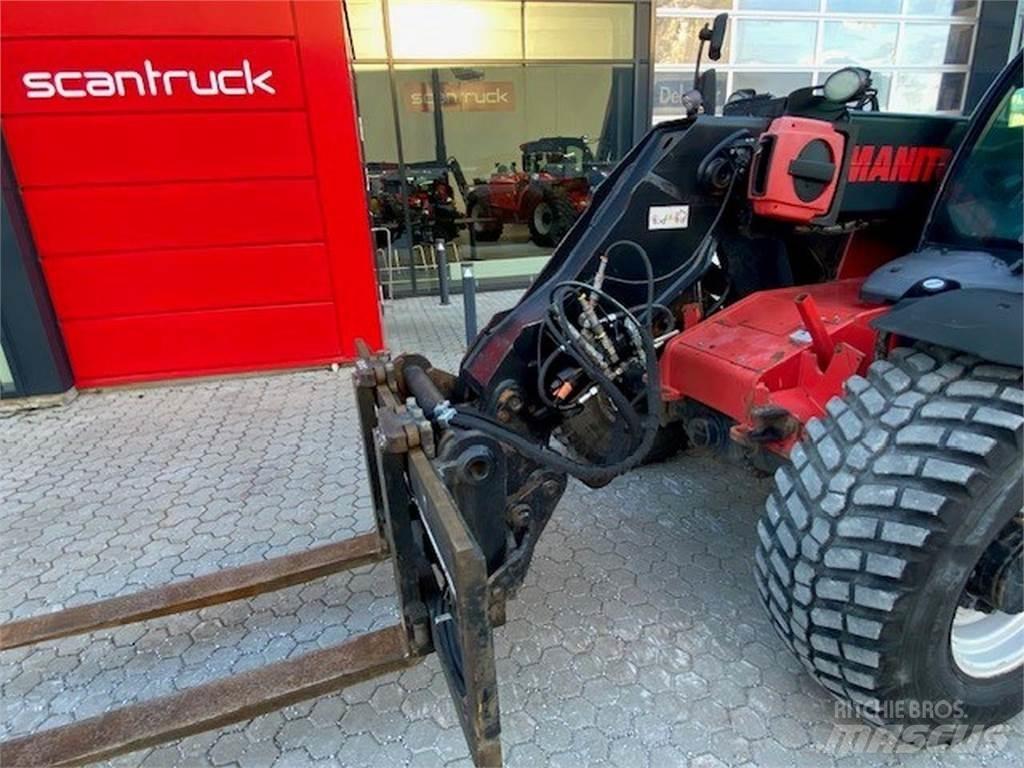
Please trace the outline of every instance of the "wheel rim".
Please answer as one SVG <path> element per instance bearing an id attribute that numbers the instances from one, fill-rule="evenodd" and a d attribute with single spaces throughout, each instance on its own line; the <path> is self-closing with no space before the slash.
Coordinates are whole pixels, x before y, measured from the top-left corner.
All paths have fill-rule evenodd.
<path id="1" fill-rule="evenodd" d="M 541 234 L 548 234 L 551 227 L 552 216 L 550 208 L 546 203 L 539 203 L 534 210 L 534 225 L 536 230 Z"/>
<path id="2" fill-rule="evenodd" d="M 990 678 L 1004 674 L 1024 664 L 1024 613 L 1007 613 L 998 611 L 986 613 L 967 608 L 959 607 L 954 617 L 950 635 L 950 640 L 953 658 L 958 667 L 969 676 L 977 678 Z"/>

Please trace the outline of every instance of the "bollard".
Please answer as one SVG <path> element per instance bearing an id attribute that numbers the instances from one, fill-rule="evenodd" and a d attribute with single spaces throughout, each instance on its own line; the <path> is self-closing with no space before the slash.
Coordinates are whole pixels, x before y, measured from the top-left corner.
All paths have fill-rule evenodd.
<path id="1" fill-rule="evenodd" d="M 435 246 L 439 284 L 440 302 L 441 305 L 450 305 L 449 284 L 449 272 L 445 244 L 443 240 L 438 239 Z"/>
<path id="2" fill-rule="evenodd" d="M 477 334 L 476 289 L 476 285 L 472 263 L 463 263 L 462 268 L 462 289 L 464 312 L 464 321 L 467 347 L 471 345 Z"/>

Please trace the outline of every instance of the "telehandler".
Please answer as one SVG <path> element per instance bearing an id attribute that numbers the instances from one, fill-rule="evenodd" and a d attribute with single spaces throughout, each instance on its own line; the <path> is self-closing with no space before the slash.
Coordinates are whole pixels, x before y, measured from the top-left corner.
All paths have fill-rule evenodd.
<path id="1" fill-rule="evenodd" d="M 338 646 L 3 744 L 0 757 L 7 766 L 87 762 L 250 717 L 438 654 L 472 755 L 478 766 L 501 763 L 499 700 L 492 641 L 570 476 L 593 487 L 685 445 L 706 446 L 776 477 L 761 520 L 751 570 L 778 635 L 822 686 L 874 723 L 935 729 L 954 739 L 957 727 L 999 723 L 1021 711 L 1024 667 L 1022 296 L 1022 141 L 1024 106 L 1020 54 L 995 81 L 970 118 L 879 113 L 869 71 L 851 66 L 784 98 L 733 98 L 720 116 L 700 113 L 710 73 L 696 79 L 686 117 L 654 127 L 611 173 L 516 307 L 493 318 L 474 341 L 455 374 L 436 369 L 420 355 L 363 354 L 353 373 L 376 515 L 376 530 L 355 539 L 146 592 L 8 624 L 0 632 L 0 648 L 9 648 L 249 596 L 388 557 L 394 566 L 400 623 Z M 725 31 L 724 17 L 700 34 L 715 59 Z"/>

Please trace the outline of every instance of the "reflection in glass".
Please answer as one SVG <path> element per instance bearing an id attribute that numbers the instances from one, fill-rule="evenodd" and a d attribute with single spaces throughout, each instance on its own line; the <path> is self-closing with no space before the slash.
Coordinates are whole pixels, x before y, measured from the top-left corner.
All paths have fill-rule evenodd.
<path id="1" fill-rule="evenodd" d="M 892 72 L 885 72 L 872 70 L 871 74 L 872 84 L 876 91 L 880 109 L 885 110 L 889 108 L 889 95 L 891 90 L 892 80 Z"/>
<path id="2" fill-rule="evenodd" d="M 656 0 L 656 8 L 675 8 L 705 10 L 732 10 L 732 0 Z"/>
<path id="3" fill-rule="evenodd" d="M 682 96 L 693 88 L 693 73 L 685 72 L 656 72 L 654 76 L 653 107 L 653 115 L 655 123 L 671 119 L 678 119 L 685 116 L 682 104 Z M 727 73 L 718 70 L 716 80 L 716 97 L 717 111 L 720 112 L 727 96 Z"/>
<path id="4" fill-rule="evenodd" d="M 966 77 L 965 73 L 898 72 L 895 81 L 889 101 L 889 109 L 893 111 L 919 112 L 948 111 L 956 111 L 961 109 Z"/>
<path id="5" fill-rule="evenodd" d="M 527 59 L 606 59 L 629 60 L 633 57 L 634 7 L 626 4 L 566 3 L 530 3 L 525 6 L 526 54 Z"/>
<path id="6" fill-rule="evenodd" d="M 935 210 L 935 216 L 926 237 L 929 241 L 958 248 L 987 250 L 1010 263 L 1020 263 L 1022 236 L 1021 200 L 1024 193 L 1021 160 L 1024 128 L 1016 118 L 1019 113 L 1014 108 L 1014 100 L 1022 97 L 1019 73 L 1016 82 L 1010 82 L 998 106 L 982 129 L 969 155 L 969 162 L 958 162 L 948 178 Z"/>
<path id="7" fill-rule="evenodd" d="M 973 18 L 977 12 L 977 0 L 905 0 L 904 13 L 911 15 L 952 16 Z"/>
<path id="8" fill-rule="evenodd" d="M 819 10 L 819 0 L 737 0 L 737 10 L 784 11 L 811 12 Z"/>
<path id="9" fill-rule="evenodd" d="M 821 63 L 829 65 L 857 65 L 868 66 L 893 63 L 898 28 L 896 24 L 877 22 L 845 21 L 825 22 L 823 46 Z"/>
<path id="10" fill-rule="evenodd" d="M 807 65 L 813 63 L 817 26 L 815 21 L 788 21 L 741 19 L 736 22 L 734 39 L 735 51 L 734 62 L 744 64 Z"/>
<path id="11" fill-rule="evenodd" d="M 927 24 L 907 24 L 904 28 L 900 46 L 899 63 L 922 65 L 967 64 L 969 60 L 972 37 L 972 27 L 967 25 Z"/>
<path id="12" fill-rule="evenodd" d="M 448 63 L 434 67 L 397 66 L 394 72 L 412 218 L 412 243 L 427 248 L 437 236 L 455 243 L 451 254 L 469 255 L 468 218 L 473 217 L 479 259 L 546 255 L 589 203 L 593 190 L 633 144 L 633 66 L 557 65 L 472 66 Z M 383 167 L 385 182 L 395 170 Z"/>
<path id="13" fill-rule="evenodd" d="M 389 0 L 389 14 L 393 56 L 400 59 L 522 59 L 522 46 L 521 3 L 504 0 L 491 2 L 462 0 Z"/>
<path id="14" fill-rule="evenodd" d="M 690 17 L 656 17 L 654 30 L 656 63 L 687 64 L 695 62 L 699 46 L 698 33 L 706 23 L 711 23 L 713 16 L 696 18 Z M 728 61 L 731 34 L 727 34 L 722 51 L 722 61 Z"/>
<path id="15" fill-rule="evenodd" d="M 733 77 L 733 92 L 744 89 L 753 89 L 757 94 L 769 93 L 775 96 L 785 96 L 797 89 L 812 85 L 812 76 L 811 72 L 795 73 L 767 72 L 736 72 Z"/>
<path id="16" fill-rule="evenodd" d="M 900 12 L 901 0 L 827 0 L 826 8 L 827 12 L 842 13 L 881 14 L 896 14 Z"/>
<path id="17" fill-rule="evenodd" d="M 386 45 L 384 31 L 382 0 L 348 0 L 343 4 L 348 20 L 355 59 L 386 59 Z"/>

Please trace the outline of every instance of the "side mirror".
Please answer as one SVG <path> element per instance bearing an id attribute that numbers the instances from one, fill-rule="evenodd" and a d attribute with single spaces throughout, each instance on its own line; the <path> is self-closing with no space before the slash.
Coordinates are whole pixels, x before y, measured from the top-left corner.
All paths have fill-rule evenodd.
<path id="1" fill-rule="evenodd" d="M 721 13 L 716 16 L 713 21 L 711 26 L 705 25 L 699 34 L 699 39 L 708 43 L 708 59 L 716 61 L 721 58 L 721 50 L 724 43 L 728 19 L 728 13 Z"/>

